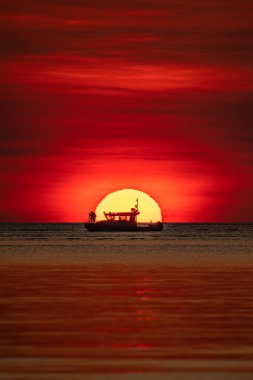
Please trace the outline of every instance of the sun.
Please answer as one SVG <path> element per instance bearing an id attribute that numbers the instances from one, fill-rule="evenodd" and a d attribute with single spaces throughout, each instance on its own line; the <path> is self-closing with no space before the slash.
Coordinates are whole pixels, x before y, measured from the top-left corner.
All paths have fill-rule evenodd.
<path id="1" fill-rule="evenodd" d="M 130 211 L 136 204 L 136 199 L 138 199 L 138 208 L 140 212 L 140 215 L 138 215 L 138 222 L 155 222 L 162 221 L 162 215 L 161 210 L 157 202 L 151 197 L 146 193 L 138 190 L 130 189 L 123 189 L 111 193 L 105 196 L 102 201 L 98 205 L 95 211 L 97 216 L 97 220 L 104 220 L 104 212 L 123 212 Z"/>

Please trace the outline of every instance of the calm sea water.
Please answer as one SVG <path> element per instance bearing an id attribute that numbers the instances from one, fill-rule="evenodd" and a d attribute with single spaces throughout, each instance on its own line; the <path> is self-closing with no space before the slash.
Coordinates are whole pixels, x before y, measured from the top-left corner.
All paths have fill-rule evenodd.
<path id="1" fill-rule="evenodd" d="M 243 380 L 253 379 L 253 224 L 167 224 L 163 232 L 144 233 L 87 233 L 81 224 L 1 224 L 0 232 L 0 378 L 6 380 L 50 379 L 55 380 L 147 379 L 196 380 L 222 379 Z"/>

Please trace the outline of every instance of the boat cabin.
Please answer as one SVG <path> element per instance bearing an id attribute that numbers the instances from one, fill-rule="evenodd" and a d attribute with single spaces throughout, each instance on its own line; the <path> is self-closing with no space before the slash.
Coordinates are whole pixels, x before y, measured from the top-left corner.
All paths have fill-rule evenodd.
<path id="1" fill-rule="evenodd" d="M 124 222 L 138 223 L 137 222 L 137 215 L 141 214 L 140 213 L 137 208 L 132 208 L 130 212 L 104 212 L 105 217 L 107 221 Z"/>

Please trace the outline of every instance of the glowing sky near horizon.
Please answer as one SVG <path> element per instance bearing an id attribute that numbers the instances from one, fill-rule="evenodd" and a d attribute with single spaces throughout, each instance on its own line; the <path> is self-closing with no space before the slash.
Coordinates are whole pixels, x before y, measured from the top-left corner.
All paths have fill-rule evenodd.
<path id="1" fill-rule="evenodd" d="M 134 188 L 147 193 L 159 203 L 165 221 L 251 221 L 253 213 L 253 128 L 253 77 L 252 73 L 253 51 L 252 1 L 198 0 L 130 0 L 126 3 L 112 0 L 108 3 L 100 0 L 46 0 L 42 2 L 38 0 L 0 0 L 1 64 L 0 120 L 1 130 L 0 152 L 1 156 L 1 221 L 84 221 L 90 209 L 94 209 L 107 194 L 123 188 Z"/>

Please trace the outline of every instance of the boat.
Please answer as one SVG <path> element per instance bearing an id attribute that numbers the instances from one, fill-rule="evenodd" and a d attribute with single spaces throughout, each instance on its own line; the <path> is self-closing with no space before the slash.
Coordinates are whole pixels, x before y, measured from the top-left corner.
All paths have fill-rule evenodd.
<path id="1" fill-rule="evenodd" d="M 137 216 L 141 213 L 138 209 L 138 198 L 136 201 L 136 206 L 132 208 L 129 212 L 104 212 L 105 219 L 100 221 L 96 221 L 96 214 L 92 210 L 89 214 L 89 222 L 85 223 L 86 229 L 91 232 L 109 231 L 116 232 L 123 232 L 127 231 L 131 232 L 144 231 L 161 231 L 163 228 L 163 223 L 159 222 L 153 223 L 151 222 L 147 224 L 137 224 Z"/>

